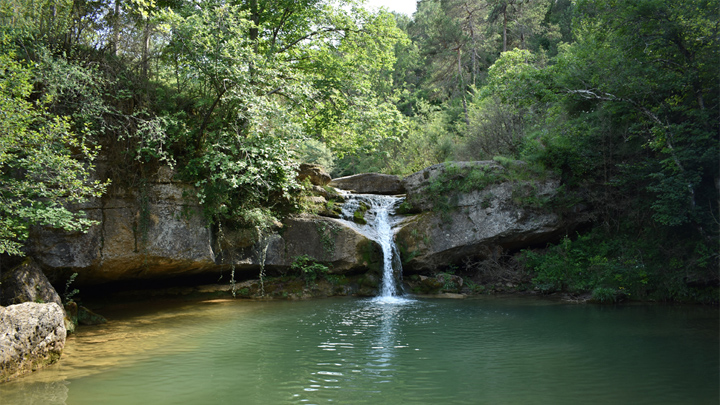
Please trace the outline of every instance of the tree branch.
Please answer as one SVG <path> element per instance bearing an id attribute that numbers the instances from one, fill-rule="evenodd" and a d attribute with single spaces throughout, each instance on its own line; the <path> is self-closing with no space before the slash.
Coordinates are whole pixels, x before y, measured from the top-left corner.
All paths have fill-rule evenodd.
<path id="1" fill-rule="evenodd" d="M 666 124 L 662 122 L 658 116 L 648 109 L 635 101 L 631 99 L 621 98 L 609 93 L 600 92 L 596 92 L 589 90 L 567 90 L 567 94 L 574 94 L 579 95 L 585 99 L 618 102 L 625 102 L 630 104 L 663 129 L 666 136 L 666 145 L 675 164 L 682 173 L 687 172 L 677 156 L 673 143 L 673 137 L 672 133 Z M 687 186 L 690 193 L 690 202 L 693 209 L 696 205 L 694 187 L 689 182 Z"/>

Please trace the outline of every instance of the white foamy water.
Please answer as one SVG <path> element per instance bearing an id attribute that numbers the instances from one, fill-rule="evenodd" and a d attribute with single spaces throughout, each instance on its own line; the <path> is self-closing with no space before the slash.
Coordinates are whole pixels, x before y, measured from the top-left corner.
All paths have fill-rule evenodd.
<path id="1" fill-rule="evenodd" d="M 400 222 L 400 217 L 395 216 L 395 209 L 404 199 L 403 197 L 369 194 L 345 194 L 346 202 L 342 208 L 342 216 L 346 223 L 370 239 L 375 241 L 381 246 L 383 254 L 383 272 L 380 296 L 386 298 L 402 295 L 402 288 L 398 282 L 402 277 L 402 266 L 398 250 L 394 240 L 395 229 Z M 358 224 L 353 221 L 353 215 L 363 204 L 368 208 L 364 215 L 367 224 Z"/>

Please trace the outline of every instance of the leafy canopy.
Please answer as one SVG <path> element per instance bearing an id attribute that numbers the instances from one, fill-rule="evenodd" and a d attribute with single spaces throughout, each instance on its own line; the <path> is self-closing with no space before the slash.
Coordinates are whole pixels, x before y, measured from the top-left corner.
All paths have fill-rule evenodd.
<path id="1" fill-rule="evenodd" d="M 47 226 L 73 232 L 86 230 L 94 222 L 86 218 L 83 212 L 68 209 L 70 204 L 81 203 L 92 197 L 99 197 L 104 191 L 106 185 L 90 178 L 91 163 L 98 151 L 88 147 L 84 140 L 71 132 L 68 119 L 50 115 L 45 109 L 45 104 L 52 100 L 46 99 L 33 102 L 28 101 L 32 90 L 30 70 L 15 60 L 13 52 L 6 50 L 0 56 L 0 110 L 2 114 L 0 125 L 0 253 L 22 255 L 22 244 L 28 237 L 29 228 L 34 225 Z"/>

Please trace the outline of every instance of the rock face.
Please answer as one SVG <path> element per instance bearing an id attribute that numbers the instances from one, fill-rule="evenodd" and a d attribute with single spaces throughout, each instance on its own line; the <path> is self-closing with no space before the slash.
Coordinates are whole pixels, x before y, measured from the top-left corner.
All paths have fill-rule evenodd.
<path id="1" fill-rule="evenodd" d="M 60 306 L 54 303 L 44 304 L 29 302 L 0 308 L 0 381 L 5 381 L 56 362 L 60 357 L 65 344 L 66 332 L 63 319 L 64 313 Z"/>
<path id="2" fill-rule="evenodd" d="M 335 179 L 330 182 L 329 185 L 337 188 L 363 194 L 376 194 L 393 195 L 405 193 L 405 189 L 401 180 L 398 176 L 373 173 L 364 173 Z"/>
<path id="3" fill-rule="evenodd" d="M 358 271 L 368 266 L 368 260 L 375 260 L 380 248 L 356 231 L 335 219 L 309 215 L 287 219 L 278 233 L 257 244 L 252 244 L 250 235 L 234 235 L 216 243 L 197 203 L 193 202 L 194 189 L 189 185 L 172 181 L 172 175 L 166 173 L 158 176 L 143 189 L 131 191 L 114 189 L 100 200 L 93 201 L 81 207 L 90 217 L 100 222 L 86 234 L 60 232 L 35 228 L 28 251 L 57 284 L 62 284 L 73 271 L 79 273 L 76 282 L 80 285 L 116 281 L 166 278 L 204 273 L 220 273 L 234 264 L 237 270 L 257 272 L 262 262 L 267 268 L 286 271 L 298 256 L 305 254 L 331 266 L 331 271 L 340 274 Z M 328 175 L 314 166 L 306 168 L 313 183 L 321 184 L 330 179 Z M 319 197 L 323 208 L 328 201 Z M 328 194 L 321 186 L 314 186 Z"/>
<path id="4" fill-rule="evenodd" d="M 50 278 L 67 277 L 67 273 L 78 272 L 77 283 L 95 283 L 121 280 L 166 277 L 183 274 L 193 274 L 215 265 L 214 255 L 211 246 L 211 233 L 200 212 L 198 204 L 193 201 L 194 189 L 189 185 L 172 181 L 172 175 L 164 170 L 143 188 L 136 190 L 114 189 L 101 199 L 97 199 L 77 208 L 85 211 L 88 217 L 99 222 L 86 233 L 68 233 L 35 228 L 29 246 L 29 252 L 43 268 L 50 271 Z"/>
<path id="5" fill-rule="evenodd" d="M 238 270 L 253 270 L 259 267 L 263 258 L 265 268 L 286 271 L 298 256 L 305 255 L 329 265 L 332 274 L 349 274 L 376 267 L 382 262 L 381 250 L 377 244 L 337 219 L 309 215 L 287 218 L 280 233 L 272 235 L 264 241 L 242 249 L 227 249 L 219 259 L 221 263 L 233 262 Z"/>
<path id="6" fill-rule="evenodd" d="M 422 213 L 410 218 L 396 236 L 396 241 L 400 247 L 404 262 L 404 269 L 414 272 L 424 271 L 461 264 L 466 260 L 478 260 L 496 257 L 504 251 L 517 249 L 554 240 L 578 225 L 578 219 L 563 219 L 557 214 L 545 209 L 524 205 L 515 198 L 519 191 L 531 189 L 536 200 L 552 198 L 557 191 L 560 182 L 554 178 L 543 181 L 506 182 L 490 185 L 481 190 L 464 193 L 458 192 L 449 199 L 450 207 L 445 212 L 432 209 L 432 199 L 427 196 L 426 190 L 431 181 L 443 172 L 443 165 L 437 165 L 407 177 L 404 181 L 408 190 L 408 198 Z M 465 166 L 483 167 L 487 170 L 503 170 L 493 162 L 468 162 Z"/>
<path id="7" fill-rule="evenodd" d="M 277 232 L 255 244 L 251 235 L 228 231 L 221 237 L 212 233 L 193 198 L 196 190 L 190 185 L 174 181 L 171 170 L 163 169 L 144 186 L 132 190 L 114 189 L 102 198 L 78 207 L 100 223 L 85 234 L 64 233 L 42 229 L 34 229 L 28 252 L 56 284 L 64 283 L 71 272 L 78 272 L 78 285 L 127 280 L 156 279 L 207 273 L 218 274 L 232 268 L 243 273 L 237 279 L 256 277 L 261 267 L 285 274 L 298 256 L 307 255 L 329 266 L 334 274 L 354 274 L 379 270 L 382 260 L 379 246 L 339 220 L 313 214 L 287 218 Z M 558 215 L 540 204 L 527 204 L 522 197 L 531 194 L 533 201 L 548 200 L 556 194 L 559 183 L 556 179 L 517 181 L 504 181 L 506 168 L 495 161 L 481 162 L 459 162 L 432 166 L 404 178 L 379 174 L 362 174 L 333 180 L 329 185 L 358 193 L 397 194 L 407 193 L 406 212 L 420 213 L 408 218 L 396 237 L 407 272 L 432 272 L 447 266 L 461 264 L 466 260 L 494 258 L 503 252 L 546 242 L 559 238 L 578 224 L 578 218 Z M 449 202 L 441 211 L 436 206 L 437 196 L 428 190 L 450 172 L 451 167 L 457 177 L 470 170 L 479 171 L 490 179 L 483 186 L 463 189 L 472 191 L 444 191 Z M 314 184 L 315 196 L 307 197 L 320 214 L 337 217 L 342 197 L 321 186 L 329 178 L 316 167 L 308 165 L 300 176 L 306 176 Z M 509 167 L 522 168 L 523 162 L 511 162 Z"/>
<path id="8" fill-rule="evenodd" d="M 55 303 L 59 306 L 63 306 L 61 299 L 40 268 L 31 258 L 27 258 L 22 264 L 0 274 L 0 306 L 6 306 L 18 304 L 26 302 Z"/>
<path id="9" fill-rule="evenodd" d="M 331 182 L 332 179 L 330 175 L 324 170 L 322 166 L 304 163 L 300 165 L 297 177 L 297 179 L 300 183 L 306 179 L 309 179 L 310 183 L 317 186 L 324 186 Z"/>
<path id="10" fill-rule="evenodd" d="M 428 211 L 434 209 L 429 195 L 424 192 L 428 185 L 439 176 L 445 173 L 447 168 L 447 164 L 437 164 L 407 176 L 401 180 L 403 187 L 407 193 L 407 199 L 412 202 L 413 208 L 417 211 Z M 458 170 L 469 169 L 479 169 L 491 172 L 500 172 L 504 171 L 503 167 L 494 161 L 472 161 L 470 162 L 453 162 L 452 166 Z"/>

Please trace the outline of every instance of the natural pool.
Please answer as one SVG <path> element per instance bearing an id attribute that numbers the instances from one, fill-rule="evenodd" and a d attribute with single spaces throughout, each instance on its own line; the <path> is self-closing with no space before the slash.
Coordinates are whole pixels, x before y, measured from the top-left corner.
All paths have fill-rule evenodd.
<path id="1" fill-rule="evenodd" d="M 417 299 L 391 303 L 369 299 L 330 299 L 299 301 L 222 301 L 119 305 L 102 310 L 111 320 L 107 325 L 81 328 L 78 334 L 70 338 L 62 362 L 43 371 L 0 386 L 0 404 L 30 404 L 522 404 L 717 404 L 719 400 L 719 343 L 718 308 L 652 305 L 600 306 L 562 303 L 525 297 L 485 298 L 461 300 Z"/>

